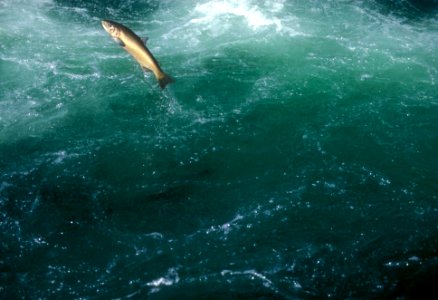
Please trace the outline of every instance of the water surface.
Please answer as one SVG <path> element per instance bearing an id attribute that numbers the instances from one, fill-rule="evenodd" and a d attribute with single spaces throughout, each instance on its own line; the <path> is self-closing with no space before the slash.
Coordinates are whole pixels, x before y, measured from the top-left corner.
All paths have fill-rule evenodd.
<path id="1" fill-rule="evenodd" d="M 4 0 L 0 4 L 0 298 L 169 299 L 173 298 L 244 299 L 409 298 L 431 292 L 438 277 L 438 155 L 438 13 L 436 1 L 233 1 L 229 0 L 177 1 L 124 1 Z M 161 92 L 153 76 L 143 74 L 136 62 L 113 41 L 99 24 L 103 17 L 121 22 L 149 41 L 147 45 L 175 82 Z"/>

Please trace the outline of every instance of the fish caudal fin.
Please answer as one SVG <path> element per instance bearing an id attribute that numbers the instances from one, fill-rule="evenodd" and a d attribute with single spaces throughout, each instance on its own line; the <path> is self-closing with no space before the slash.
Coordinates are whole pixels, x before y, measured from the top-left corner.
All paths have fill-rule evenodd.
<path id="1" fill-rule="evenodd" d="M 174 80 L 168 75 L 164 73 L 163 72 L 163 76 L 161 76 L 158 80 L 159 86 L 160 84 L 161 89 L 164 89 L 165 88 L 167 84 L 174 82 Z"/>

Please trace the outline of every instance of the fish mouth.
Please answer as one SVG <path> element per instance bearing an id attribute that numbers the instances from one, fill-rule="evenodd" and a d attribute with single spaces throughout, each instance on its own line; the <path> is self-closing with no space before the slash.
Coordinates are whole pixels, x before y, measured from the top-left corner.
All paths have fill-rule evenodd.
<path id="1" fill-rule="evenodd" d="M 102 20 L 101 23 L 103 28 L 108 32 L 111 24 L 106 20 Z"/>

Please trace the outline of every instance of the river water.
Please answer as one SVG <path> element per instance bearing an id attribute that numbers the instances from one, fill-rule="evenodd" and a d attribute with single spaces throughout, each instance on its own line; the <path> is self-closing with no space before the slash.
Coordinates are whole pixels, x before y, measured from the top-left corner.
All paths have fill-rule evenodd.
<path id="1" fill-rule="evenodd" d="M 324 299 L 416 298 L 435 290 L 438 277 L 438 14 L 437 1 L 200 0 L 126 1 L 2 0 L 0 10 L 0 298 L 7 299 Z M 148 40 L 147 45 L 166 72 L 176 80 L 164 90 L 101 28 L 102 18 L 121 22 Z"/>

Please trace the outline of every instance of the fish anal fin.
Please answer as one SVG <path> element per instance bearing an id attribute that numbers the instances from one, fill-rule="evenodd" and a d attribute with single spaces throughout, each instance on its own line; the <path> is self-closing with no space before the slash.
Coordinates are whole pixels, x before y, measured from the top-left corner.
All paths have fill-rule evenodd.
<path id="1" fill-rule="evenodd" d="M 149 73 L 150 72 L 154 72 L 152 70 L 146 67 L 142 66 L 143 71 Z"/>

